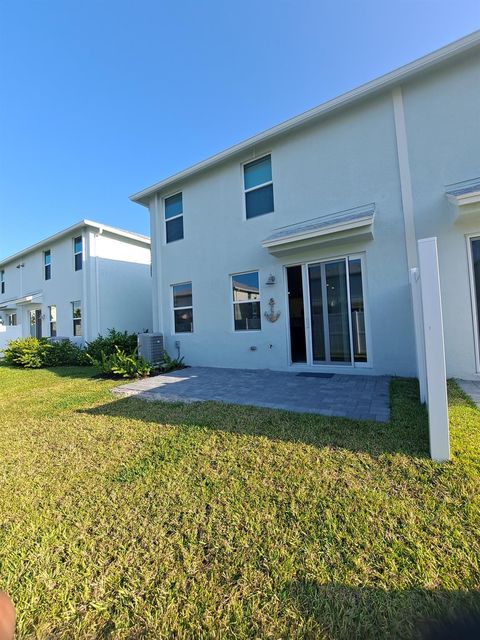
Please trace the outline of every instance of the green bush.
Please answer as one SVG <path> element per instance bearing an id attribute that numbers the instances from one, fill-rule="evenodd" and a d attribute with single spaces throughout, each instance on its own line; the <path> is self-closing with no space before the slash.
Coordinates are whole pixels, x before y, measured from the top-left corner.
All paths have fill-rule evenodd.
<path id="1" fill-rule="evenodd" d="M 46 355 L 50 345 L 46 341 L 31 337 L 21 338 L 15 340 L 11 340 L 3 351 L 4 357 L 4 361 L 9 364 L 26 368 L 40 368 L 44 366 Z"/>
<path id="2" fill-rule="evenodd" d="M 70 365 L 79 366 L 86 365 L 90 365 L 90 362 L 86 356 L 85 350 L 80 347 L 69 340 L 63 340 L 61 341 L 48 343 L 48 348 L 45 353 L 44 366 L 47 367 L 52 367 Z"/>
<path id="3" fill-rule="evenodd" d="M 51 343 L 46 339 L 39 339 L 30 337 L 11 340 L 3 351 L 4 357 L 4 361 L 9 364 L 26 368 L 33 368 L 52 367 L 70 365 L 81 365 L 90 364 L 86 358 L 84 350 L 80 347 L 68 340 Z"/>
<path id="4" fill-rule="evenodd" d="M 94 366 L 98 367 L 105 376 L 117 378 L 138 378 L 148 376 L 151 372 L 152 366 L 142 357 L 138 357 L 136 353 L 130 354 L 124 352 L 119 347 L 115 345 L 115 352 L 108 355 L 102 351 L 99 358 L 95 358 L 87 353 L 88 358 Z"/>
<path id="5" fill-rule="evenodd" d="M 115 354 L 117 346 L 124 354 L 132 355 L 136 353 L 137 345 L 137 335 L 118 331 L 114 329 L 109 329 L 106 336 L 99 335 L 96 339 L 86 344 L 86 353 L 93 359 L 100 361 L 102 353 L 107 357 Z"/>
<path id="6" fill-rule="evenodd" d="M 175 359 L 171 358 L 165 350 L 163 356 L 163 361 L 154 365 L 155 372 L 162 373 L 166 373 L 175 369 L 185 368 L 185 365 L 183 363 L 184 358 L 183 357 Z"/>

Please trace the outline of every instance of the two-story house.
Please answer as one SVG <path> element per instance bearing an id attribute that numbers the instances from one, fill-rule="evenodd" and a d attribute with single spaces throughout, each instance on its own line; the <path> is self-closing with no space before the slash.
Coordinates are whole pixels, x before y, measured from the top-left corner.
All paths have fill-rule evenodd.
<path id="1" fill-rule="evenodd" d="M 80 343 L 91 340 L 111 328 L 133 332 L 140 332 L 152 329 L 150 238 L 88 220 L 82 221 L 5 259 L 0 261 L 0 349 L 12 338 L 29 336 L 40 337 L 66 337 Z"/>
<path id="2" fill-rule="evenodd" d="M 149 209 L 152 241 L 154 330 L 164 333 L 167 350 L 179 349 L 191 365 L 327 372 L 416 375 L 416 358 L 410 275 L 417 266 L 417 239 L 436 236 L 438 244 L 447 368 L 448 375 L 474 379 L 480 372 L 479 336 L 480 314 L 480 32 L 475 33 L 247 140 L 133 195 L 131 199 Z"/>

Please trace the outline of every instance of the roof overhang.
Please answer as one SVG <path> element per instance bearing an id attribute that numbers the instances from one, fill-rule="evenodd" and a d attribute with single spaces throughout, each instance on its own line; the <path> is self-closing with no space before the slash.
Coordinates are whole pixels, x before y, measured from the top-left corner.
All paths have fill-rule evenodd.
<path id="1" fill-rule="evenodd" d="M 452 185 L 447 188 L 446 195 L 453 212 L 455 222 L 466 220 L 470 220 L 473 218 L 480 218 L 480 178 Z"/>
<path id="2" fill-rule="evenodd" d="M 276 255 L 321 246 L 358 241 L 366 242 L 373 239 L 373 227 L 375 215 L 375 207 L 373 203 L 359 207 L 315 218 L 276 229 L 269 237 L 262 241 L 261 245 L 272 254 Z"/>

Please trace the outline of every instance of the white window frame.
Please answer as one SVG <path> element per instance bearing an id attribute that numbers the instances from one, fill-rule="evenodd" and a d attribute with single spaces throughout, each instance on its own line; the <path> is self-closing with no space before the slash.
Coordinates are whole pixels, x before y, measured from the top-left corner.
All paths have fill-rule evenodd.
<path id="1" fill-rule="evenodd" d="M 297 369 L 320 369 L 337 372 L 359 368 L 373 368 L 373 354 L 371 338 L 370 315 L 368 289 L 366 252 L 359 253 L 338 254 L 304 262 L 294 261 L 283 264 L 284 280 L 284 305 L 286 310 L 285 318 L 288 366 Z M 344 259 L 351 260 L 360 259 L 362 272 L 362 285 L 364 309 L 365 336 L 367 351 L 367 362 L 355 362 L 353 352 L 353 337 L 350 332 L 350 348 L 352 356 L 350 363 L 313 362 L 313 354 L 310 317 L 310 292 L 308 278 L 308 270 L 310 266 Z M 307 359 L 305 363 L 292 362 L 291 357 L 290 323 L 289 311 L 287 267 L 300 266 L 302 270 L 302 278 L 305 312 L 305 328 Z M 349 278 L 347 278 L 348 305 L 351 310 L 350 289 Z"/>
<path id="2" fill-rule="evenodd" d="M 262 218 L 266 215 L 269 215 L 275 212 L 275 195 L 274 198 L 274 207 L 273 211 L 261 215 L 248 218 L 247 216 L 246 199 L 246 193 L 259 189 L 271 184 L 273 189 L 274 179 L 274 174 L 272 158 L 272 152 L 268 151 L 257 157 L 248 159 L 241 163 L 241 182 L 243 194 L 243 220 L 249 222 L 258 218 Z M 263 159 L 270 156 L 272 179 L 266 182 L 247 189 L 245 187 L 245 166 L 252 163 Z"/>
<path id="3" fill-rule="evenodd" d="M 184 281 L 176 283 L 170 285 L 171 289 L 171 306 L 172 328 L 172 335 L 176 335 L 180 336 L 193 334 L 195 329 L 193 310 L 193 281 Z M 180 311 L 186 309 L 192 309 L 192 330 L 187 332 L 177 332 L 175 324 L 175 311 Z M 187 284 L 191 285 L 192 293 L 192 304 L 180 307 L 175 307 L 174 302 L 174 287 L 185 285 L 189 285 Z"/>
<path id="4" fill-rule="evenodd" d="M 84 248 L 84 244 L 83 235 L 78 235 L 80 236 L 76 236 L 72 239 L 73 253 L 73 268 L 75 272 L 81 271 L 83 270 Z M 82 264 L 81 268 L 77 270 L 76 267 L 76 258 L 77 254 L 82 256 L 82 261 L 81 259 Z M 77 239 L 80 238 L 81 240 L 81 251 L 79 252 L 75 250 L 75 240 Z"/>
<path id="5" fill-rule="evenodd" d="M 9 313 L 7 318 L 8 326 L 17 326 L 18 324 L 18 319 L 17 312 L 14 312 L 10 314 Z M 12 320 L 15 316 L 15 321 L 13 324 Z"/>
<path id="6" fill-rule="evenodd" d="M 83 313 L 81 300 L 76 300 L 71 302 L 72 318 L 72 337 L 83 337 L 83 321 L 82 317 Z M 75 321 L 80 319 L 80 335 L 75 335 Z M 74 314 L 75 310 L 75 305 L 77 302 L 80 309 L 80 316 L 76 318 Z"/>
<path id="7" fill-rule="evenodd" d="M 167 222 L 171 221 L 184 216 L 184 212 L 183 208 L 184 204 L 183 199 L 183 189 L 169 194 L 163 197 L 162 202 L 163 217 L 164 229 L 164 245 L 170 245 L 181 240 L 185 239 L 185 227 L 184 223 L 182 224 L 183 234 L 182 238 L 177 239 L 170 242 L 167 241 Z M 181 194 L 182 198 L 182 213 L 178 214 L 167 219 L 165 213 L 166 215 L 166 200 L 173 197 Z"/>
<path id="8" fill-rule="evenodd" d="M 232 326 L 232 330 L 234 334 L 245 334 L 258 333 L 262 331 L 262 297 L 260 277 L 260 269 L 250 269 L 249 270 L 232 273 L 229 276 L 230 291 L 229 292 L 231 308 Z M 236 276 L 250 274 L 253 273 L 258 273 L 259 289 L 259 296 L 258 300 L 235 301 L 233 297 L 233 278 Z M 258 302 L 260 306 L 260 329 L 235 329 L 235 305 L 240 304 L 252 303 L 253 302 Z"/>
<path id="9" fill-rule="evenodd" d="M 478 239 L 480 242 L 480 233 L 465 234 L 469 277 L 470 293 L 472 316 L 472 324 L 474 341 L 475 361 L 475 372 L 480 374 L 480 349 L 479 326 L 479 320 L 477 316 L 477 303 L 475 287 L 475 282 L 473 265 L 472 240 Z"/>
<path id="10" fill-rule="evenodd" d="M 3 269 L 1 270 L 0 271 L 0 294 L 4 295 L 6 290 L 5 277 L 5 270 Z"/>

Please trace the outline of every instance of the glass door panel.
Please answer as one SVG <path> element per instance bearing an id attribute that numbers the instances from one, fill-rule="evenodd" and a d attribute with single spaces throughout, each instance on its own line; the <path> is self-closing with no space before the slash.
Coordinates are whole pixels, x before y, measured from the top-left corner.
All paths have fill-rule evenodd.
<path id="1" fill-rule="evenodd" d="M 304 297 L 301 266 L 287 267 L 288 302 L 289 312 L 290 346 L 292 363 L 307 363 L 305 324 Z"/>
<path id="2" fill-rule="evenodd" d="M 309 267 L 310 310 L 311 318 L 311 331 L 313 359 L 314 362 L 324 362 L 326 358 L 325 329 L 324 323 L 325 319 L 323 305 L 323 292 L 325 275 L 324 274 L 323 265 L 314 265 Z"/>
<path id="3" fill-rule="evenodd" d="M 361 260 L 360 258 L 349 259 L 349 274 L 350 302 L 354 358 L 355 362 L 367 362 L 367 353 L 365 323 L 364 303 L 362 277 Z"/>
<path id="4" fill-rule="evenodd" d="M 328 316 L 328 320 L 330 351 L 330 360 L 333 362 L 351 362 L 350 335 L 348 301 L 348 294 L 346 272 L 346 260 L 341 260 L 325 264 L 325 270 Z"/>

